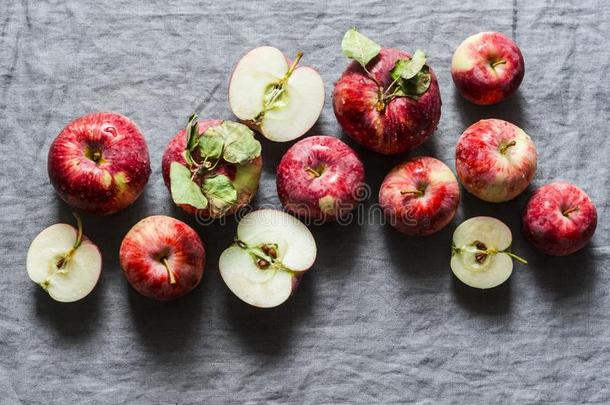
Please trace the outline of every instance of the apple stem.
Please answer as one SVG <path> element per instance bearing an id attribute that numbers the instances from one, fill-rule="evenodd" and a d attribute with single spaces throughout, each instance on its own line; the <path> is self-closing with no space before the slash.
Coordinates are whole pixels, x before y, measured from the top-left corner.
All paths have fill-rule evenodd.
<path id="1" fill-rule="evenodd" d="M 568 217 L 569 214 L 573 212 L 578 210 L 578 207 L 574 207 L 570 208 L 562 212 L 563 215 L 567 217 Z"/>
<path id="2" fill-rule="evenodd" d="M 504 253 L 516 260 L 523 264 L 527 265 L 529 263 L 525 259 L 519 256 L 507 251 L 502 252 Z"/>
<path id="3" fill-rule="evenodd" d="M 298 51 L 295 59 L 289 68 L 289 69 L 282 80 L 284 82 L 287 80 L 296 68 L 301 59 L 303 55 L 303 53 L 302 51 Z"/>
<path id="4" fill-rule="evenodd" d="M 409 194 L 413 194 L 419 196 L 423 196 L 424 194 L 424 192 L 416 189 L 417 190 L 402 190 L 400 191 L 401 195 Z"/>
<path id="5" fill-rule="evenodd" d="M 505 153 L 508 149 L 508 148 L 512 147 L 516 145 L 516 141 L 514 140 L 509 143 L 500 147 L 500 152 L 501 154 L 505 154 Z"/>
<path id="6" fill-rule="evenodd" d="M 176 282 L 174 274 L 169 264 L 167 257 L 163 257 L 165 258 L 162 258 L 162 262 L 166 269 L 168 274 L 169 282 L 170 285 L 174 285 Z"/>
<path id="7" fill-rule="evenodd" d="M 504 60 L 497 60 L 499 61 L 495 61 L 489 65 L 493 68 L 491 69 L 495 69 L 495 67 L 500 65 L 508 63 Z"/>
<path id="8" fill-rule="evenodd" d="M 321 173 L 309 167 L 308 167 L 304 170 L 313 176 L 315 178 L 317 178 L 321 176 Z"/>

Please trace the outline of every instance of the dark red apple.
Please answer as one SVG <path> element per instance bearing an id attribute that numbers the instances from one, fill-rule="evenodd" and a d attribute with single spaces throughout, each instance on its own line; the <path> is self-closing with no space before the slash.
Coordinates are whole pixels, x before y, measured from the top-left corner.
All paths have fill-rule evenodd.
<path id="1" fill-rule="evenodd" d="M 199 283 L 203 274 L 205 262 L 205 252 L 203 244 L 199 236 L 190 226 L 176 219 L 160 215 L 145 218 L 138 222 L 125 236 L 120 247 L 120 262 L 127 279 L 134 289 L 146 297 L 158 300 L 171 300 L 183 296 L 195 288 Z"/>
<path id="2" fill-rule="evenodd" d="M 134 122 L 121 114 L 113 112 L 97 112 L 80 117 L 68 124 L 60 133 L 51 145 L 48 156 L 48 172 L 50 181 L 62 199 L 71 206 L 95 214 L 110 214 L 128 207 L 141 195 L 151 173 L 148 149 L 144 137 Z"/>
<path id="3" fill-rule="evenodd" d="M 220 207 L 212 204 L 213 196 L 208 195 L 205 190 L 201 191 L 210 202 L 205 208 L 198 208 L 192 205 L 184 203 L 177 203 L 182 209 L 191 214 L 196 214 L 204 218 L 208 217 L 215 218 L 232 214 L 240 208 L 246 206 L 256 194 L 262 169 L 262 158 L 260 152 L 260 144 L 255 141 L 258 146 L 258 155 L 254 158 L 238 164 L 227 161 L 222 157 L 217 158 L 208 170 L 202 168 L 197 175 L 193 176 L 193 180 L 200 188 L 206 179 L 221 175 L 226 176 L 231 183 L 235 191 L 235 199 Z M 162 159 L 162 171 L 165 184 L 171 194 L 172 190 L 170 171 L 172 163 L 178 163 L 186 167 L 190 166 L 185 159 L 184 153 L 187 147 L 187 135 L 186 130 L 182 129 L 171 139 L 164 152 Z M 241 129 L 253 133 L 250 129 L 243 125 L 229 121 L 217 120 L 205 120 L 197 122 L 195 117 L 198 133 L 203 137 L 208 129 L 221 128 L 225 123 L 234 126 L 240 126 Z M 200 165 L 204 163 L 205 157 L 201 156 L 199 149 L 195 149 L 192 154 L 195 165 Z"/>
<path id="4" fill-rule="evenodd" d="M 460 198 L 459 186 L 455 177 L 450 169 L 443 162 L 431 157 L 416 157 L 393 168 L 384 179 L 379 192 L 379 202 L 385 214 L 391 225 L 404 234 L 426 236 L 437 232 L 447 225 L 453 218 L 457 210 Z"/>
<path id="5" fill-rule="evenodd" d="M 488 105 L 500 102 L 515 92 L 523 80 L 525 70 L 523 56 L 517 45 L 509 37 L 497 32 L 482 32 L 469 37 L 460 44 L 453 55 L 451 71 L 453 80 L 461 95 L 473 103 L 481 105 Z"/>
<path id="6" fill-rule="evenodd" d="M 597 212 L 594 204 L 586 193 L 578 187 L 567 182 L 555 182 L 539 188 L 530 199 L 523 215 L 523 231 L 528 240 L 537 248 L 545 254 L 556 256 L 568 255 L 581 249 L 587 244 L 594 234 L 597 223 Z"/>
<path id="7" fill-rule="evenodd" d="M 391 72 L 398 60 L 407 60 L 412 57 L 410 53 L 395 49 L 383 48 L 367 65 L 370 76 L 356 60 L 350 64 L 335 85 L 333 95 L 333 108 L 338 121 L 345 132 L 362 145 L 376 152 L 384 154 L 397 154 L 409 151 L 420 145 L 436 130 L 441 114 L 441 98 L 437 79 L 433 71 L 426 64 L 425 68 L 429 73 L 429 87 L 422 95 L 411 97 L 405 96 L 386 98 L 388 94 L 384 95 L 393 82 Z"/>
<path id="8" fill-rule="evenodd" d="M 292 146 L 284 155 L 277 169 L 276 181 L 278 194 L 284 208 L 289 212 L 296 215 L 316 222 L 331 221 L 341 218 L 351 211 L 357 204 L 359 188 L 364 184 L 364 168 L 363 164 L 356 154 L 348 145 L 333 136 L 314 136 L 303 139 Z"/>

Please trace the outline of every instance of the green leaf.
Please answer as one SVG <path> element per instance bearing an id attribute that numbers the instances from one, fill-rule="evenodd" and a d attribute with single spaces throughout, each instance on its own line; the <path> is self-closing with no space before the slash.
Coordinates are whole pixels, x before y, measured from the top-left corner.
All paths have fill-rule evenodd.
<path id="1" fill-rule="evenodd" d="M 237 192 L 230 179 L 224 175 L 218 175 L 213 177 L 209 177 L 204 180 L 202 188 L 204 193 L 209 200 L 211 205 L 220 210 L 224 210 L 226 207 L 234 205 L 237 201 Z"/>
<path id="2" fill-rule="evenodd" d="M 202 157 L 209 160 L 211 159 L 215 160 L 221 157 L 224 144 L 224 135 L 219 131 L 212 129 L 213 130 L 208 129 L 199 139 L 199 150 Z"/>
<path id="3" fill-rule="evenodd" d="M 195 146 L 197 145 L 199 136 L 198 123 L 198 118 L 196 114 L 192 114 L 189 118 L 187 126 L 185 130 L 186 132 L 187 140 L 186 145 L 186 149 L 190 151 L 194 150 Z"/>
<path id="4" fill-rule="evenodd" d="M 182 155 L 185 161 L 188 165 L 193 165 L 194 163 L 191 152 L 187 149 L 183 151 Z"/>
<path id="5" fill-rule="evenodd" d="M 344 35 L 341 46 L 343 54 L 349 58 L 355 60 L 359 63 L 366 69 L 366 65 L 376 56 L 378 55 L 381 49 L 380 45 L 379 45 L 365 36 L 361 34 L 354 28 L 350 28 Z"/>
<path id="6" fill-rule="evenodd" d="M 177 204 L 187 204 L 199 209 L 203 209 L 207 207 L 208 203 L 200 188 L 195 182 L 191 180 L 191 173 L 188 168 L 176 162 L 173 162 L 170 167 L 170 188 L 173 201 Z"/>
<path id="7" fill-rule="evenodd" d="M 261 155 L 261 145 L 259 141 L 255 139 L 253 131 L 246 126 L 235 122 L 225 121 L 223 124 L 223 128 L 225 135 L 225 145 L 223 155 L 224 160 L 230 163 L 239 164 L 245 163 Z"/>
<path id="8" fill-rule="evenodd" d="M 426 62 L 426 57 L 423 51 L 418 49 L 413 55 L 411 59 L 399 59 L 396 63 L 394 67 L 391 72 L 391 76 L 395 81 L 401 78 L 407 80 L 412 78 L 416 76 L 424 67 Z"/>
<path id="9" fill-rule="evenodd" d="M 431 75 L 426 66 L 421 71 L 416 74 L 416 76 L 411 79 L 407 80 L 401 80 L 399 83 L 400 88 L 404 95 L 409 97 L 416 98 L 425 93 L 428 89 L 430 85 L 431 81 Z"/>

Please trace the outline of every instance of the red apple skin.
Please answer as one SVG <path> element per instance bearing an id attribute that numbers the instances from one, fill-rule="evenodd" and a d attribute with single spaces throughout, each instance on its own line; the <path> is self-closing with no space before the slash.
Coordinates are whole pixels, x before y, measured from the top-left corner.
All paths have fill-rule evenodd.
<path id="1" fill-rule="evenodd" d="M 149 298 L 163 301 L 172 300 L 183 296 L 192 290 L 199 284 L 203 274 L 205 263 L 205 252 L 203 244 L 199 236 L 190 226 L 176 219 L 161 215 L 146 217 L 132 227 L 123 239 L 120 249 L 120 262 L 128 281 L 136 291 Z M 175 278 L 175 283 L 171 284 L 167 269 L 161 261 L 161 257 L 166 257 Z"/>
<path id="2" fill-rule="evenodd" d="M 537 151 L 530 137 L 518 127 L 508 122 L 497 119 L 486 119 L 477 122 L 465 130 L 458 141 L 456 149 L 456 168 L 459 180 L 468 191 L 484 201 L 493 202 L 502 202 L 511 200 L 524 191 L 531 182 L 535 174 L 537 166 Z M 516 145 L 501 149 L 514 141 Z"/>
<path id="3" fill-rule="evenodd" d="M 489 105 L 497 103 L 511 95 L 517 90 L 523 79 L 525 70 L 524 60 L 521 51 L 511 38 L 497 32 L 482 32 L 466 39 L 456 50 L 453 56 L 451 72 L 453 80 L 458 90 L 463 97 L 472 102 L 479 105 Z M 499 62 L 496 66 L 492 68 L 492 64 Z"/>
<path id="4" fill-rule="evenodd" d="M 59 134 L 50 147 L 48 158 L 48 173 L 50 181 L 62 199 L 71 206 L 93 214 L 110 214 L 121 210 L 132 204 L 142 193 L 151 172 L 149 155 L 146 141 L 135 123 L 120 113 L 112 112 L 98 112 L 85 115 L 69 123 Z M 97 162 L 93 160 L 96 151 L 100 157 Z"/>
<path id="5" fill-rule="evenodd" d="M 547 255 L 562 256 L 573 253 L 583 248 L 590 240 L 594 234 L 597 223 L 597 211 L 594 204 L 586 193 L 576 186 L 567 182 L 555 182 L 546 185 L 537 190 L 530 199 L 523 214 L 523 231 L 527 239 L 539 250 Z"/>
<path id="6" fill-rule="evenodd" d="M 333 107 L 337 120 L 348 135 L 364 146 L 376 152 L 387 155 L 404 153 L 415 148 L 424 142 L 436 129 L 440 119 L 442 103 L 437 79 L 431 68 L 431 82 L 428 90 L 416 100 L 408 97 L 397 97 L 390 101 L 381 112 L 376 107 L 379 97 L 377 84 L 370 78 L 359 64 L 353 61 L 336 83 L 333 92 Z M 411 54 L 395 49 L 385 48 L 367 65 L 368 69 L 385 90 L 392 81 L 390 73 L 398 59 L 410 58 Z"/>
<path id="7" fill-rule="evenodd" d="M 439 231 L 447 225 L 455 216 L 460 200 L 459 186 L 455 177 L 450 169 L 443 162 L 431 157 L 416 157 L 393 168 L 384 179 L 379 192 L 379 202 L 386 217 L 397 230 L 407 235 L 427 236 Z M 422 194 L 406 192 L 420 190 Z"/>
<path id="8" fill-rule="evenodd" d="M 249 203 L 257 191 L 262 168 L 262 157 L 260 156 L 245 165 L 236 165 L 223 162 L 219 163 L 213 172 L 216 174 L 222 174 L 227 176 L 231 181 L 235 181 L 239 173 L 244 173 L 245 182 L 240 182 L 236 185 L 237 191 L 237 204 L 223 213 L 216 212 L 207 208 L 200 210 L 188 204 L 179 204 L 178 206 L 191 215 L 197 215 L 202 218 L 216 218 L 232 214 Z M 184 165 L 188 165 L 184 159 L 183 152 L 186 147 L 186 132 L 183 128 L 169 142 L 164 152 L 162 159 L 162 173 L 166 187 L 171 193 L 170 180 L 170 171 L 171 163 L 176 162 Z M 198 123 L 199 133 L 203 134 L 208 128 L 222 124 L 224 120 L 200 120 Z M 195 151 L 194 156 L 198 157 L 196 153 Z"/>
<path id="9" fill-rule="evenodd" d="M 304 219 L 312 220 L 318 223 L 336 220 L 345 216 L 358 204 L 358 191 L 364 183 L 364 167 L 362 162 L 354 151 L 342 141 L 332 136 L 313 136 L 304 139 L 293 145 L 283 156 L 277 170 L 276 184 L 279 197 L 284 208 L 289 212 Z M 308 168 L 321 173 L 319 177 L 311 173 Z"/>

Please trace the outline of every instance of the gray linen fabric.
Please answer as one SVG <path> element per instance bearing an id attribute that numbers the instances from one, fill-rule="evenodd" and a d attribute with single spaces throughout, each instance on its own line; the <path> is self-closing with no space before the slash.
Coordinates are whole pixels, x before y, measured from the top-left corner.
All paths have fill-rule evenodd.
<path id="1" fill-rule="evenodd" d="M 1 173 L 0 390 L 2 403 L 377 403 L 381 402 L 470 403 L 610 402 L 610 288 L 609 191 L 610 4 L 602 1 L 338 1 L 332 2 L 242 1 L 53 1 L 3 0 L 0 4 L 0 149 Z M 290 55 L 304 50 L 303 63 L 317 67 L 324 79 L 327 97 L 321 118 L 310 134 L 331 134 L 345 140 L 361 154 L 373 192 L 363 209 L 376 204 L 378 187 L 388 170 L 407 156 L 384 157 L 360 148 L 342 134 L 330 106 L 333 83 L 348 63 L 339 50 L 342 33 L 353 25 L 385 46 L 425 50 L 440 82 L 443 101 L 441 124 L 431 139 L 408 156 L 434 155 L 453 168 L 455 143 L 462 130 L 480 118 L 495 117 L 512 121 L 530 133 L 539 150 L 539 167 L 533 186 L 513 202 L 491 205 L 463 192 L 459 215 L 445 230 L 429 238 L 408 238 L 377 222 L 361 225 L 313 227 L 319 250 L 318 261 L 290 301 L 278 309 L 260 312 L 241 303 L 225 288 L 217 269 L 218 255 L 232 240 L 236 222 L 203 226 L 174 207 L 160 177 L 160 160 L 165 145 L 195 110 L 204 118 L 232 118 L 227 101 L 228 78 L 235 63 L 246 50 L 264 44 L 276 45 Z M 147 139 L 154 171 L 143 195 L 131 208 L 110 217 L 83 216 L 87 235 L 101 247 L 105 264 L 98 287 L 84 301 L 68 305 L 53 302 L 26 277 L 25 257 L 30 240 L 43 228 L 56 222 L 71 222 L 70 209 L 60 201 L 48 181 L 46 163 L 49 144 L 68 121 L 90 111 L 118 110 L 137 121 Z M 136 221 L 151 214 L 170 214 L 195 226 L 206 244 L 208 258 L 203 283 L 186 298 L 172 303 L 155 303 L 140 296 L 127 285 L 118 262 L 119 241 Z M 586 190 L 598 206 L 599 226 L 589 248 L 566 258 L 549 258 L 533 250 L 520 233 L 520 214 L 533 189 L 557 178 L 572 181 Z M 466 36 L 482 30 L 500 30 L 516 39 L 526 59 L 526 76 L 516 97 L 491 108 L 471 105 L 457 95 L 449 74 L 452 51 Z M 460 220 L 477 215 L 493 215 L 508 223 L 514 234 L 514 250 L 531 260 L 528 267 L 518 265 L 509 283 L 490 292 L 475 291 L 456 282 L 449 270 L 450 236 Z M 264 172 L 255 205 L 279 206 L 275 188 L 275 168 L 288 145 L 263 142 Z"/>

